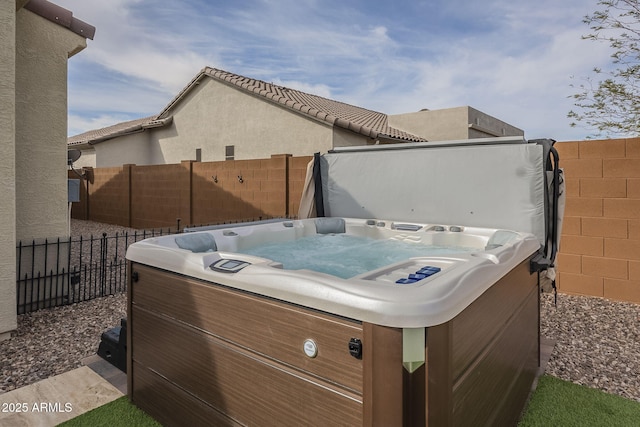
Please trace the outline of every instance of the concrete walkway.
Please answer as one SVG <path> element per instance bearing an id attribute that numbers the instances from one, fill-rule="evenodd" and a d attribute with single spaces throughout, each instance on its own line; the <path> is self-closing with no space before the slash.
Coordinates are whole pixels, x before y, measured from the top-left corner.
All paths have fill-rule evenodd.
<path id="1" fill-rule="evenodd" d="M 109 364 L 98 356 L 93 356 L 82 361 L 85 366 L 0 395 L 0 426 L 23 427 L 52 427 L 112 401 L 126 394 L 126 375 Z"/>

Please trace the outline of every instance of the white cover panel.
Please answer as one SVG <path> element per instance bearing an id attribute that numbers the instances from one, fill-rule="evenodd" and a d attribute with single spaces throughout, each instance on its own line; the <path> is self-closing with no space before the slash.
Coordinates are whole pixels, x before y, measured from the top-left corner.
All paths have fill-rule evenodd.
<path id="1" fill-rule="evenodd" d="M 425 148 L 394 150 L 329 153 L 322 156 L 322 173 L 325 216 L 365 218 L 392 218 L 397 221 L 409 221 L 507 229 L 532 233 L 545 243 L 543 147 L 538 144 L 512 144 Z"/>

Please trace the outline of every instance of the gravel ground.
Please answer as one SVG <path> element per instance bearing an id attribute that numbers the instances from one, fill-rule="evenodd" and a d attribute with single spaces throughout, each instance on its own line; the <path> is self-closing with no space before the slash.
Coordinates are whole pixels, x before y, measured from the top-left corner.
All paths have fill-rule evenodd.
<path id="1" fill-rule="evenodd" d="M 96 353 L 102 332 L 120 324 L 120 319 L 126 316 L 126 294 L 122 293 L 117 295 L 104 297 L 89 301 L 50 309 L 46 309 L 18 316 L 18 328 L 13 337 L 0 343 L 0 394 L 76 368 L 81 366 L 81 360 Z M 72 236 L 101 236 L 104 231 L 110 236 L 117 232 L 136 231 L 132 229 L 87 221 L 72 220 Z"/>
<path id="2" fill-rule="evenodd" d="M 557 307 L 551 294 L 543 294 L 541 300 L 541 335 L 556 341 L 556 345 L 546 369 L 547 373 L 568 381 L 620 395 L 640 402 L 640 305 L 611 301 L 604 299 L 559 294 Z M 18 316 L 18 330 L 12 338 L 0 343 L 0 393 L 30 384 L 45 378 L 65 372 L 81 366 L 81 360 L 97 352 L 101 333 L 117 325 L 126 312 L 126 295 L 120 294 L 90 301 Z M 104 232 L 111 236 L 117 231 L 134 230 L 115 226 L 74 220 L 72 224 L 72 234 L 99 235 Z"/>
<path id="3" fill-rule="evenodd" d="M 640 402 L 640 305 L 597 298 L 559 294 L 556 308 L 551 294 L 543 294 L 541 304 L 541 335 L 557 342 L 546 369 L 546 373 L 565 380 L 635 400 Z"/>

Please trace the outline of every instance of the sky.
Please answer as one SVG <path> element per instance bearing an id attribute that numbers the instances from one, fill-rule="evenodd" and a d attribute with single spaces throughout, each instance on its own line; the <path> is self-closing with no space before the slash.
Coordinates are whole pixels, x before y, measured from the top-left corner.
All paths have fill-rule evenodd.
<path id="1" fill-rule="evenodd" d="M 580 39 L 590 30 L 581 18 L 598 9 L 596 0 L 394 0 L 152 0 L 52 0 L 56 4 L 72 11 L 73 16 L 96 27 L 95 40 L 87 40 L 87 48 L 69 59 L 69 136 L 125 121 L 157 114 L 206 66 L 273 83 L 388 114 L 395 114 L 456 107 L 467 105 L 524 130 L 526 139 L 551 138 L 560 141 L 581 140 L 594 133 L 583 127 L 571 128 L 567 114 L 573 106 L 571 95 L 596 66 L 605 70 L 611 65 L 610 50 L 607 44 Z"/>

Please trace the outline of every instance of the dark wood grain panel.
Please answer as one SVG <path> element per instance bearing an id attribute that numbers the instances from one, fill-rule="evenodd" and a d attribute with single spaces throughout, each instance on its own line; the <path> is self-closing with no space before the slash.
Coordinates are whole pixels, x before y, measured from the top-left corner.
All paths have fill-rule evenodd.
<path id="1" fill-rule="evenodd" d="M 133 317 L 131 312 L 132 290 L 133 281 L 132 274 L 132 264 L 129 260 L 127 264 L 127 336 L 126 340 L 127 350 L 127 388 L 130 398 L 134 386 L 133 383 L 133 366 L 131 357 L 133 345 L 132 333 L 134 329 L 133 326 Z"/>
<path id="2" fill-rule="evenodd" d="M 219 339 L 179 322 L 134 306 L 132 310 L 138 331 L 132 356 L 134 364 L 138 364 L 162 377 L 176 387 L 183 390 L 217 411 L 240 423 L 250 425 L 362 425 L 362 406 L 361 397 L 288 367 Z M 138 367 L 134 372 L 134 401 L 138 400 L 135 387 L 140 387 Z M 190 409 L 206 412 L 206 408 L 194 407 Z"/>
<path id="3" fill-rule="evenodd" d="M 529 271 L 529 261 L 527 260 L 519 265 L 502 278 L 461 313 L 453 319 L 453 331 L 454 337 L 452 350 L 453 358 L 453 380 L 457 380 L 486 348 L 491 341 L 488 337 L 493 337 L 506 327 L 514 314 L 528 297 L 533 289 L 537 288 L 537 275 L 531 275 Z"/>
<path id="4" fill-rule="evenodd" d="M 137 264 L 130 264 L 130 273 L 137 272 L 140 280 L 129 285 L 128 381 L 130 395 L 136 403 L 168 425 L 202 425 L 203 420 L 210 420 L 208 425 L 342 425 L 397 426 L 514 425 L 525 403 L 539 363 L 539 304 L 537 275 L 530 275 L 526 259 L 451 321 L 426 329 L 426 364 L 410 375 L 402 366 L 402 329 L 362 323 Z M 348 354 L 349 338 L 361 338 L 364 347 L 361 360 Z M 318 357 L 310 358 L 303 353 L 302 344 L 309 337 L 318 344 Z M 192 414 L 176 415 L 189 410 Z"/>
<path id="5" fill-rule="evenodd" d="M 360 322 L 351 321 L 241 292 L 134 263 L 132 269 L 138 273 L 139 281 L 132 285 L 133 304 L 148 308 L 204 330 L 214 335 L 303 370 L 361 393 L 362 389 L 362 361 L 350 355 L 348 345 L 350 338 L 362 339 L 362 326 Z M 310 358 L 303 353 L 303 344 L 306 339 L 314 339 L 319 351 L 315 358 Z"/>
<path id="6" fill-rule="evenodd" d="M 488 290 L 455 318 L 443 324 L 427 328 L 428 379 L 428 425 L 446 426 L 487 425 L 513 425 L 524 405 L 538 366 L 539 342 L 538 338 L 539 316 L 537 275 L 530 275 L 528 260 L 519 265 Z"/>
<path id="7" fill-rule="evenodd" d="M 489 340 L 490 344 L 453 386 L 453 413 L 454 425 L 472 425 L 476 426 L 491 425 L 515 425 L 526 400 L 536 373 L 538 364 L 538 328 L 537 324 L 538 302 L 537 289 L 532 289 L 524 304 L 519 306 L 511 320 L 504 328 L 497 332 L 494 340 Z M 495 423 L 498 418 L 502 423 Z"/>
<path id="8" fill-rule="evenodd" d="M 427 380 L 426 376 L 427 370 L 425 364 L 415 370 L 414 372 L 410 373 L 406 370 L 403 370 L 403 426 L 425 426 L 427 419 Z"/>
<path id="9" fill-rule="evenodd" d="M 443 324 L 427 328 L 427 374 L 428 378 L 427 385 L 427 397 L 428 411 L 427 418 L 429 426 L 447 427 L 452 426 L 452 418 L 453 404 L 452 389 L 453 385 L 452 374 L 452 321 Z"/>
<path id="10" fill-rule="evenodd" d="M 136 373 L 135 388 L 129 390 L 129 394 L 132 398 L 132 402 L 141 409 L 152 416 L 164 426 L 168 427 L 175 426 L 201 426 L 234 427 L 242 425 L 216 410 L 201 400 L 196 398 L 185 391 L 179 388 L 159 375 L 134 362 L 133 367 Z"/>
<path id="11" fill-rule="evenodd" d="M 363 350 L 364 370 L 364 426 L 387 426 L 402 425 L 403 413 L 403 386 L 402 345 L 402 330 L 397 328 L 389 328 L 364 322 L 364 346 Z"/>

